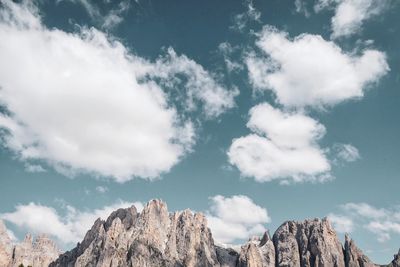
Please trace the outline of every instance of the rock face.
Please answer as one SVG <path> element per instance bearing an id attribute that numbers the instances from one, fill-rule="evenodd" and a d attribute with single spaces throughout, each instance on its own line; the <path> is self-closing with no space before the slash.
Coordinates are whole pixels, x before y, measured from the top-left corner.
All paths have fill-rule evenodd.
<path id="1" fill-rule="evenodd" d="M 335 232 L 327 219 L 316 219 L 312 220 L 306 220 L 303 222 L 294 222 L 292 221 L 286 222 L 279 227 L 275 233 L 273 239 L 276 252 L 276 266 L 283 267 L 321 267 L 325 266 L 340 267 L 345 267 L 345 263 L 342 246 Z"/>
<path id="2" fill-rule="evenodd" d="M 22 242 L 13 246 L 11 239 L 3 222 L 0 219 L 0 267 L 17 267 L 22 264 L 25 266 L 40 267 L 47 266 L 53 261 L 58 258 L 60 253 L 56 246 L 54 242 L 44 235 L 39 235 L 33 243 L 32 237 L 29 233 Z"/>
<path id="3" fill-rule="evenodd" d="M 172 213 L 168 212 L 166 204 L 158 200 L 150 201 L 142 212 L 138 212 L 134 206 L 126 209 L 120 209 L 112 213 L 106 221 L 98 219 L 87 233 L 82 242 L 73 249 L 61 255 L 57 260 L 49 265 L 53 267 L 142 267 L 261 267 L 376 267 L 356 246 L 353 241 L 346 237 L 345 248 L 341 244 L 337 236 L 327 219 L 306 220 L 302 222 L 288 221 L 281 225 L 275 233 L 272 240 L 267 232 L 261 237 L 252 238 L 239 249 L 226 248 L 215 245 L 204 215 L 198 213 L 194 214 L 188 210 Z M 400 253 L 399 253 L 389 267 L 400 267 Z"/>

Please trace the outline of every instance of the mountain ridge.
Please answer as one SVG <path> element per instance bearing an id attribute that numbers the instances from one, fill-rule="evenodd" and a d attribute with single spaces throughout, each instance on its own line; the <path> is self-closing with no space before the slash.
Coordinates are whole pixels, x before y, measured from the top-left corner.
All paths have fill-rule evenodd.
<path id="1" fill-rule="evenodd" d="M 207 218 L 201 213 L 193 213 L 190 209 L 169 213 L 165 202 L 156 199 L 148 202 L 140 213 L 135 206 L 113 211 L 106 220 L 97 219 L 82 241 L 78 243 L 76 247 L 52 258 L 49 267 L 79 267 L 84 266 L 109 267 L 151 267 L 155 266 L 176 267 L 312 267 L 376 267 L 380 266 L 395 267 L 400 267 L 400 250 L 389 265 L 376 265 L 358 248 L 353 240 L 346 234 L 343 246 L 328 219 L 313 219 L 301 221 L 286 221 L 276 230 L 272 237 L 267 230 L 262 236 L 251 238 L 238 249 L 230 248 L 215 244 L 211 231 L 207 226 Z M 2 266 L 2 255 L 10 251 L 1 248 L 7 248 L 4 238 L 0 242 L 0 266 Z M 13 260 L 11 265 L 3 265 L 6 267 L 19 265 Z M 33 263 L 33 267 L 46 266 Z"/>

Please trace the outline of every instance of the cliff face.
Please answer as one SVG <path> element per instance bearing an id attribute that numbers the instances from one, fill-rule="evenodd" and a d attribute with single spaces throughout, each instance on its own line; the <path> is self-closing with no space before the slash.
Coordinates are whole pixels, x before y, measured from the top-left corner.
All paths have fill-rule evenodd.
<path id="1" fill-rule="evenodd" d="M 98 219 L 86 235 L 83 241 L 72 250 L 60 256 L 51 266 L 67 267 L 90 266 L 102 267 L 114 266 L 153 267 L 157 266 L 176 267 L 181 266 L 200 267 L 371 267 L 375 266 L 355 245 L 347 236 L 344 249 L 327 219 L 306 220 L 302 222 L 289 221 L 282 224 L 271 239 L 268 231 L 261 237 L 252 238 L 238 250 L 216 246 L 204 216 L 199 213 L 193 214 L 188 210 L 172 213 L 168 212 L 166 204 L 158 200 L 152 200 L 140 213 L 133 207 L 126 209 L 120 209 L 112 213 L 106 221 Z"/>
<path id="2" fill-rule="evenodd" d="M 40 267 L 47 266 L 53 261 L 58 258 L 59 254 L 60 254 L 54 242 L 44 235 L 39 235 L 33 242 L 32 236 L 28 234 L 22 242 L 14 245 L 11 240 L 10 236 L 8 235 L 7 230 L 3 222 L 0 219 L 0 267 L 18 267 L 21 263 L 25 266 Z"/>

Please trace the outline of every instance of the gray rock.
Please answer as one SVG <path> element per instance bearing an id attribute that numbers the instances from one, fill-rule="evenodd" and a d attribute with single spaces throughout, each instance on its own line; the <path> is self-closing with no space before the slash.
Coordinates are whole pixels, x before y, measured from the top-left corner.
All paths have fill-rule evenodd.
<path id="1" fill-rule="evenodd" d="M 288 221 L 281 225 L 275 233 L 273 239 L 276 251 L 276 266 L 283 267 L 338 267 L 345 267 L 343 250 L 341 245 L 335 232 L 327 219 L 322 219 L 306 220 L 303 222 Z"/>

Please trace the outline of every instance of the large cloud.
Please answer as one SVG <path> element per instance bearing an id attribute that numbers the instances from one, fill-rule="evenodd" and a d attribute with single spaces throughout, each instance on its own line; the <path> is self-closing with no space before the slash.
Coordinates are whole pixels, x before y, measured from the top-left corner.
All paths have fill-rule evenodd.
<path id="1" fill-rule="evenodd" d="M 70 174 L 79 171 L 89 172 L 98 175 L 112 177 L 118 181 L 125 181 L 137 176 L 151 179 L 169 170 L 190 150 L 194 140 L 194 128 L 191 122 L 179 115 L 173 101 L 171 89 L 163 92 L 162 88 L 171 87 L 181 88 L 180 94 L 189 100 L 183 111 L 192 111 L 197 103 L 202 103 L 203 110 L 208 118 L 216 117 L 229 108 L 234 107 L 234 97 L 238 91 L 229 91 L 218 85 L 212 77 L 199 65 L 185 56 L 178 56 L 171 48 L 166 56 L 153 63 L 130 53 L 123 44 L 102 32 L 95 29 L 83 29 L 76 33 L 69 33 L 56 29 L 48 29 L 42 24 L 36 8 L 27 1 L 20 5 L 7 0 L 1 0 L 2 8 L 0 12 L 0 87 L 0 103 L 7 112 L 0 113 L 0 128 L 2 132 L 3 144 L 16 153 L 22 161 L 44 161 L 59 171 Z"/>
<path id="2" fill-rule="evenodd" d="M 325 134 L 325 127 L 311 118 L 302 114 L 296 113 L 286 113 L 272 107 L 271 105 L 265 103 L 253 107 L 250 111 L 250 117 L 247 127 L 251 129 L 254 133 L 233 140 L 232 144 L 228 152 L 228 156 L 231 164 L 237 166 L 243 176 L 248 177 L 254 177 L 256 181 L 263 182 L 269 181 L 277 179 L 284 183 L 291 181 L 297 182 L 310 181 L 324 181 L 331 178 L 328 173 L 330 170 L 330 164 L 323 149 L 321 149 L 317 143 L 320 138 Z"/>
<path id="3" fill-rule="evenodd" d="M 362 97 L 367 87 L 381 78 L 389 70 L 384 53 L 371 49 L 366 49 L 359 55 L 345 53 L 335 43 L 324 40 L 320 35 L 303 34 L 293 38 L 289 38 L 288 34 L 267 26 L 260 34 L 257 45 L 262 52 L 263 57 L 250 52 L 246 59 L 250 80 L 254 87 L 261 90 L 272 90 L 275 94 L 278 102 L 283 105 L 289 107 L 302 108 L 308 106 L 321 108 L 334 105 L 345 100 Z"/>
<path id="4" fill-rule="evenodd" d="M 315 6 L 315 10 L 318 12 L 324 9 L 329 9 L 333 8 L 335 11 L 335 13 L 331 20 L 332 28 L 332 37 L 335 38 L 343 36 L 347 36 L 351 35 L 360 31 L 364 22 L 369 19 L 382 13 L 390 4 L 391 0 L 381 0 L 377 1 L 373 0 L 319 0 Z"/>
<path id="5" fill-rule="evenodd" d="M 108 216 L 115 210 L 119 208 L 126 208 L 134 205 L 140 211 L 144 206 L 139 202 L 132 203 L 120 201 L 111 205 L 90 211 L 81 211 L 72 206 L 68 205 L 65 206 L 65 215 L 60 215 L 54 208 L 38 204 L 32 202 L 26 205 L 17 205 L 14 212 L 0 214 L 0 218 L 14 224 L 23 229 L 36 234 L 44 233 L 57 238 L 64 245 L 70 245 L 81 241 L 86 233 L 94 223 L 97 218 L 107 219 Z"/>
<path id="6" fill-rule="evenodd" d="M 212 231 L 214 239 L 220 243 L 231 243 L 236 240 L 247 239 L 253 235 L 261 235 L 265 230 L 264 224 L 270 222 L 270 218 L 266 209 L 255 204 L 249 197 L 241 195 L 237 195 L 230 197 L 226 197 L 219 195 L 210 198 L 211 202 L 211 205 L 207 215 L 208 224 Z"/>

